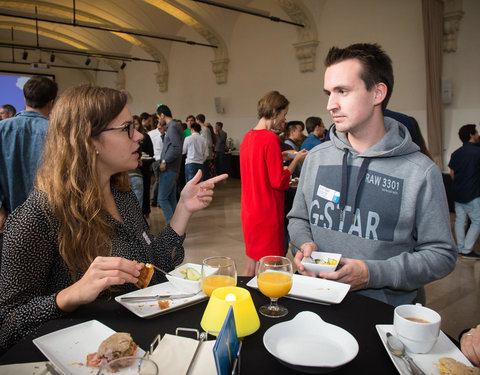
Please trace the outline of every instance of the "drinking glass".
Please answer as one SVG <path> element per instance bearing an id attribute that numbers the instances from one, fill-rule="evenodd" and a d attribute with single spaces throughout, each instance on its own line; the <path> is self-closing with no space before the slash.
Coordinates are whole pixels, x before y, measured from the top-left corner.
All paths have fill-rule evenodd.
<path id="1" fill-rule="evenodd" d="M 231 258 L 223 256 L 213 256 L 203 260 L 201 272 L 201 285 L 204 292 L 210 297 L 212 293 L 216 288 L 227 286 L 236 286 L 237 282 L 237 273 L 234 260 Z"/>
<path id="2" fill-rule="evenodd" d="M 158 375 L 158 368 L 157 364 L 153 361 L 149 359 L 142 357 L 129 357 L 125 357 L 119 358 L 109 362 L 100 368 L 97 375 L 111 375 L 112 373 L 125 374 Z"/>
<path id="3" fill-rule="evenodd" d="M 259 312 L 263 315 L 269 317 L 284 317 L 288 312 L 288 308 L 278 305 L 278 299 L 286 295 L 290 291 L 292 284 L 292 277 L 293 269 L 291 261 L 287 258 L 282 256 L 264 256 L 259 262 L 257 276 L 257 282 L 259 290 L 266 296 L 270 298 L 270 305 L 265 305 L 260 307 Z"/>

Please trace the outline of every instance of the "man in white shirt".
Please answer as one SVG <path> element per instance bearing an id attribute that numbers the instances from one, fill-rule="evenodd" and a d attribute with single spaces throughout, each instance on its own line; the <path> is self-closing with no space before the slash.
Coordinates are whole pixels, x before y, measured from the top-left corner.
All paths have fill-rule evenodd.
<path id="1" fill-rule="evenodd" d="M 159 168 L 161 161 L 161 155 L 163 147 L 163 140 L 165 136 L 166 130 L 166 121 L 158 121 L 157 128 L 148 132 L 148 134 L 150 137 L 153 145 L 155 162 L 152 165 L 153 172 L 155 177 L 155 181 L 153 186 L 153 190 L 151 198 L 151 205 L 155 207 L 157 206 L 157 201 L 160 172 Z"/>
<path id="2" fill-rule="evenodd" d="M 183 154 L 186 154 L 185 169 L 185 179 L 186 183 L 195 176 L 198 171 L 202 169 L 203 165 L 208 156 L 208 151 L 207 142 L 205 138 L 200 135 L 201 130 L 201 126 L 194 122 L 191 126 L 191 136 L 185 138 L 183 146 Z"/>
<path id="3" fill-rule="evenodd" d="M 208 155 L 204 163 L 202 170 L 203 174 L 202 179 L 203 180 L 210 178 L 210 162 L 213 158 L 213 142 L 212 135 L 209 129 L 205 123 L 205 115 L 199 113 L 196 117 L 196 123 L 201 126 L 201 130 L 200 134 L 206 139 L 208 151 Z"/>

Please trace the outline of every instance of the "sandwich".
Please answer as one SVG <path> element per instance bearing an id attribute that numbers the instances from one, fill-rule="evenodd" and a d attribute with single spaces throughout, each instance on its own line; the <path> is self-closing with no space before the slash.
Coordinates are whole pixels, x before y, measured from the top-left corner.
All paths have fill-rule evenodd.
<path id="1" fill-rule="evenodd" d="M 134 284 L 139 288 L 144 288 L 148 286 L 150 282 L 154 272 L 154 267 L 150 264 L 149 263 L 145 264 L 141 263 L 139 264 L 145 266 L 140 270 L 140 274 L 138 277 L 138 281 Z M 138 262 L 134 260 L 135 263 L 139 263 Z"/>
<path id="2" fill-rule="evenodd" d="M 441 375 L 480 375 L 480 369 L 475 367 L 468 366 L 460 362 L 459 362 L 452 358 L 445 357 L 439 359 L 439 363 L 434 365 L 438 368 Z"/>
<path id="3" fill-rule="evenodd" d="M 86 365 L 90 367 L 100 367 L 118 358 L 125 357 L 134 356 L 138 345 L 136 345 L 129 333 L 120 332 L 112 335 L 103 341 L 95 353 L 89 353 L 87 356 Z"/>

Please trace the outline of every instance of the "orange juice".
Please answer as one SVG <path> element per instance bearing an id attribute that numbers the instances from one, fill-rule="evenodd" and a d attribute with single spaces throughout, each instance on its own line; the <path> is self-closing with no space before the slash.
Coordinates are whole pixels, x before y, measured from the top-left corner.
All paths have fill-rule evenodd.
<path id="1" fill-rule="evenodd" d="M 202 281 L 201 285 L 204 292 L 209 296 L 211 296 L 212 292 L 217 288 L 227 286 L 235 286 L 236 282 L 234 278 L 230 276 L 220 275 L 211 275 L 202 280 Z"/>
<path id="2" fill-rule="evenodd" d="M 290 291 L 292 284 L 292 279 L 291 275 L 286 273 L 280 272 L 266 272 L 260 274 L 257 279 L 257 283 L 260 290 L 265 296 L 272 298 L 279 298 L 285 296 Z"/>

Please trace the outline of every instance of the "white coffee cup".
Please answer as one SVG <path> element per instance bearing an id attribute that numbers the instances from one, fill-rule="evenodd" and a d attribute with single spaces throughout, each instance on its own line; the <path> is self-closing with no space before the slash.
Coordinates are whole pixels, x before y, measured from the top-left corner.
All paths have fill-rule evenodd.
<path id="1" fill-rule="evenodd" d="M 420 304 L 414 305 L 401 305 L 395 308 L 394 313 L 394 328 L 398 337 L 403 343 L 408 351 L 412 353 L 427 353 L 432 349 L 436 342 L 440 333 L 441 317 L 437 312 L 428 308 L 424 307 Z"/>

